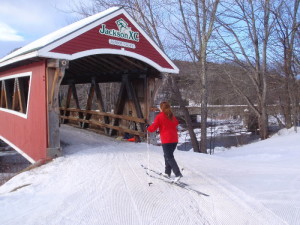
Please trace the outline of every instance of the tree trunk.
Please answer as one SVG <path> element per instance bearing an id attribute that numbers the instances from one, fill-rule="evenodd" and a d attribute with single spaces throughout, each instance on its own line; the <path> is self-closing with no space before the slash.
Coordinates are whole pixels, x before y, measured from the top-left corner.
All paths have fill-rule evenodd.
<path id="1" fill-rule="evenodd" d="M 185 120 L 189 134 L 190 136 L 193 149 L 194 152 L 199 152 L 199 147 L 197 139 L 194 131 L 192 126 L 192 122 L 190 117 L 189 112 L 185 105 L 183 100 L 179 89 L 176 81 L 175 80 L 174 76 L 170 76 L 173 91 L 179 103 L 181 109 L 184 115 Z"/>
<path id="2" fill-rule="evenodd" d="M 260 133 L 259 131 L 260 137 L 263 140 L 268 138 L 268 116 L 266 111 L 266 107 L 262 107 L 261 112 L 261 114 L 259 118 L 259 127 Z"/>
<path id="3" fill-rule="evenodd" d="M 289 77 L 288 76 L 285 80 L 286 95 L 285 98 L 285 111 L 284 115 L 285 119 L 285 125 L 287 129 L 291 128 L 292 126 L 292 115 L 291 117 L 292 113 L 291 104 L 290 92 L 290 88 L 289 81 L 288 82 Z"/>
<path id="4" fill-rule="evenodd" d="M 208 100 L 207 86 L 207 82 L 206 53 L 206 44 L 204 44 L 203 46 L 202 44 L 201 59 L 201 81 L 202 85 L 201 94 L 201 133 L 200 148 L 200 152 L 202 153 L 206 153 L 207 155 L 207 116 L 208 112 L 207 108 Z"/>

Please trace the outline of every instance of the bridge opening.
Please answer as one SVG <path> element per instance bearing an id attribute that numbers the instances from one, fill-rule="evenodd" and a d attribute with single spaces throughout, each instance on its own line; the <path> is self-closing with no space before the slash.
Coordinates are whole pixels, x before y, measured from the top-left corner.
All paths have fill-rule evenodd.
<path id="1" fill-rule="evenodd" d="M 160 72 L 148 64 L 140 60 L 122 55 L 99 54 L 85 57 L 70 61 L 68 69 L 65 70 L 64 78 L 62 79 L 59 94 L 59 103 L 60 123 L 65 124 L 72 124 L 85 129 L 89 128 L 110 136 L 119 135 L 117 136 L 136 137 L 136 141 L 144 137 L 144 126 L 149 112 L 148 108 L 152 104 L 156 79 L 160 78 Z"/>

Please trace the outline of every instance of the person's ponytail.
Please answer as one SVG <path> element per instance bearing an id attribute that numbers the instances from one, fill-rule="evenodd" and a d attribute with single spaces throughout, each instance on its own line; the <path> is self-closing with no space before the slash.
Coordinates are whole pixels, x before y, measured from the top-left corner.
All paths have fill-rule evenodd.
<path id="1" fill-rule="evenodd" d="M 163 113 L 165 113 L 165 114 L 171 121 L 173 118 L 173 114 L 171 110 L 170 104 L 167 102 L 161 102 L 160 105 L 160 107 Z"/>

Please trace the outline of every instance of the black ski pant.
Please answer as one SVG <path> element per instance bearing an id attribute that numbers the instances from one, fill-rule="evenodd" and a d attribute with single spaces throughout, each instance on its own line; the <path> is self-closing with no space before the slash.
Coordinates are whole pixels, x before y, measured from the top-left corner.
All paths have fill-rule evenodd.
<path id="1" fill-rule="evenodd" d="M 165 166 L 165 173 L 169 175 L 171 174 L 171 169 L 176 176 L 182 176 L 180 170 L 174 157 L 174 152 L 176 148 L 177 144 L 178 143 L 165 143 L 167 144 L 162 144 L 163 152 L 164 152 Z"/>

